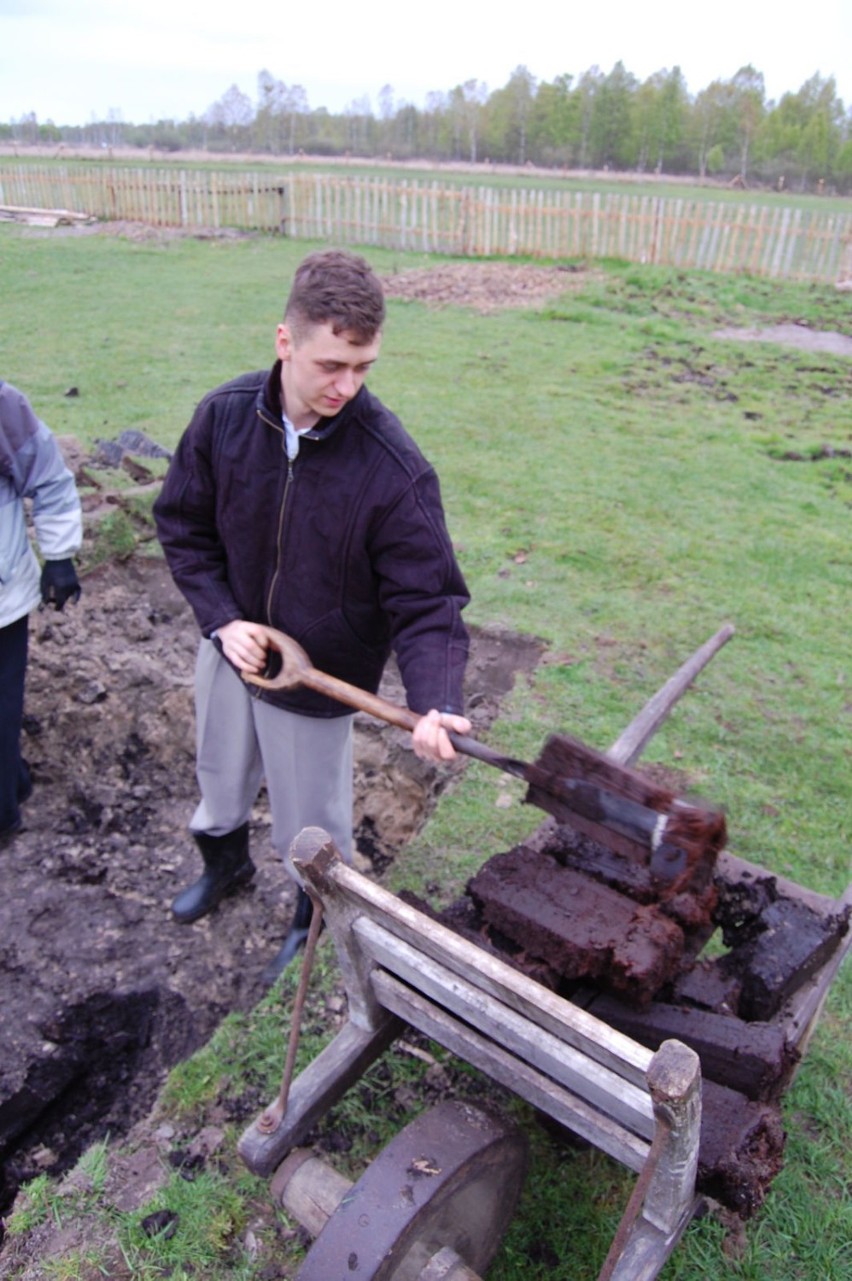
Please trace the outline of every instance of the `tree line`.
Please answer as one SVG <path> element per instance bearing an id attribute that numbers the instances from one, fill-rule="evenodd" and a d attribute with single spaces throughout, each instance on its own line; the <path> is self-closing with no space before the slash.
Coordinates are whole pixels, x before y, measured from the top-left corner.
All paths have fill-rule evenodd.
<path id="1" fill-rule="evenodd" d="M 274 155 L 353 156 L 368 159 L 487 162 L 568 170 L 584 169 L 691 176 L 805 191 L 852 192 L 852 113 L 839 98 L 834 78 L 815 74 L 796 91 L 787 92 L 777 101 L 767 101 L 763 74 L 749 65 L 691 95 L 680 68 L 662 70 L 640 82 L 620 61 L 606 74 L 596 65 L 577 77 L 567 74 L 540 83 L 524 66 L 517 67 L 504 86 L 492 92 L 474 78 L 446 92 L 430 92 L 422 109 L 396 98 L 390 84 L 379 91 L 377 111 L 367 96 L 353 101 L 340 113 L 310 108 L 305 88 L 278 80 L 267 69 L 259 72 L 255 102 L 234 84 L 200 116 L 140 125 L 124 122 L 117 112 L 81 127 L 40 123 L 32 113 L 0 128 L 0 139 L 22 143 L 56 143 L 138 147 L 165 150 L 202 149 L 212 153 L 249 152 Z"/>

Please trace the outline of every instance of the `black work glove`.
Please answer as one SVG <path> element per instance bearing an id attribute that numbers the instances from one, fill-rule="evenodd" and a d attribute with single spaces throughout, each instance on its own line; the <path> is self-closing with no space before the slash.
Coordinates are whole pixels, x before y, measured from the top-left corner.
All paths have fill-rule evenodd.
<path id="1" fill-rule="evenodd" d="M 75 604 L 81 596 L 81 589 L 72 560 L 70 559 L 46 561 L 42 571 L 40 585 L 43 606 L 51 606 L 60 613 L 69 599 Z"/>

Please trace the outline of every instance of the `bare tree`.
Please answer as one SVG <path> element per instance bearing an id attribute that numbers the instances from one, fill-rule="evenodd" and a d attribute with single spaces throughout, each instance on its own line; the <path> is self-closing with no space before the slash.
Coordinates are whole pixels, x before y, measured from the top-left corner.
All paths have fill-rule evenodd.
<path id="1" fill-rule="evenodd" d="M 306 91 L 302 85 L 293 85 L 285 92 L 283 106 L 288 119 L 288 134 L 289 154 L 294 155 L 296 148 L 296 128 L 298 117 L 309 113 L 309 103 Z"/>
<path id="2" fill-rule="evenodd" d="M 384 122 L 390 121 L 394 114 L 394 92 L 393 87 L 389 84 L 385 84 L 379 92 L 378 99 L 379 118 Z"/>
<path id="3" fill-rule="evenodd" d="M 250 99 L 234 84 L 205 112 L 205 119 L 208 124 L 230 142 L 233 148 L 245 141 L 245 136 L 254 119 L 254 109 Z"/>
<path id="4" fill-rule="evenodd" d="M 276 155 L 283 150 L 283 128 L 284 102 L 287 91 L 287 86 L 264 69 L 258 75 L 257 144 Z"/>
<path id="5" fill-rule="evenodd" d="M 482 109 L 488 97 L 488 90 L 486 84 L 475 79 L 470 79 L 461 86 L 462 103 L 461 108 L 462 119 L 469 145 L 469 156 L 471 163 L 477 163 L 478 139 L 481 125 Z"/>
<path id="6" fill-rule="evenodd" d="M 345 114 L 347 122 L 348 151 L 356 153 L 365 151 L 371 123 L 373 119 L 371 101 L 369 95 L 364 95 L 353 100 L 345 107 Z"/>
<path id="7" fill-rule="evenodd" d="M 750 64 L 741 68 L 732 79 L 731 86 L 740 144 L 740 177 L 744 183 L 747 177 L 750 152 L 753 140 L 765 113 L 765 87 L 763 74 L 757 71 Z"/>

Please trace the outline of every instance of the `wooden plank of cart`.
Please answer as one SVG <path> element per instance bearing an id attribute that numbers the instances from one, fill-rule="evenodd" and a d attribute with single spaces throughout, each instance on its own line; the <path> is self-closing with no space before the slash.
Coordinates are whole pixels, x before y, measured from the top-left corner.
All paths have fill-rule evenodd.
<path id="1" fill-rule="evenodd" d="M 409 1024 L 639 1175 L 600 1275 L 600 1281 L 644 1281 L 655 1278 L 704 1200 L 695 1191 L 701 1119 L 701 1072 L 697 1054 L 678 1041 L 667 1041 L 654 1053 L 440 924 L 343 863 L 326 832 L 310 827 L 297 836 L 292 852 L 306 885 L 321 908 L 335 946 L 348 998 L 348 1021 L 324 1050 L 291 1082 L 293 1056 L 289 1054 L 280 1095 L 240 1138 L 239 1153 L 252 1172 L 270 1177 L 313 1127 Z M 648 703 L 607 753 L 615 761 L 626 766 L 635 761 L 677 700 L 734 631 L 728 625 L 702 646 Z M 839 947 L 789 1004 L 784 1027 L 789 1041 L 803 1054 L 832 981 L 852 941 L 850 930 Z M 852 887 L 837 901 L 782 880 L 783 892 L 821 913 L 835 913 L 852 900 Z M 474 1278 L 452 1251 L 443 1251 L 460 1271 L 435 1256 L 410 1276 Z M 766 872 L 725 852 L 719 860 L 718 873 L 732 882 Z M 307 1196 L 315 1210 L 314 1230 L 333 1217 L 334 1204 L 346 1202 L 346 1183 L 323 1212 L 315 1208 L 323 1195 L 315 1189 Z M 369 1276 L 397 1276 L 379 1269 Z"/>

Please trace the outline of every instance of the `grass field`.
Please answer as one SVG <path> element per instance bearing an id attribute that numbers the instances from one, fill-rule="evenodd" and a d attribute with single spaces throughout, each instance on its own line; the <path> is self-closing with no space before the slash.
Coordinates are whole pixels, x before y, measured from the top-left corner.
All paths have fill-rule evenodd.
<path id="1" fill-rule="evenodd" d="M 571 290 L 545 308 L 480 315 L 470 310 L 391 301 L 384 349 L 370 386 L 398 412 L 441 475 L 449 522 L 472 594 L 469 622 L 541 636 L 549 653 L 533 679 L 516 688 L 490 738 L 497 749 L 532 760 L 546 734 L 560 728 L 603 750 L 685 658 L 726 620 L 737 633 L 682 701 L 646 752 L 727 810 L 731 850 L 826 894 L 838 895 L 850 880 L 850 721 L 852 362 L 845 358 L 714 338 L 716 328 L 791 321 L 852 334 L 847 298 L 831 290 L 608 264 L 566 277 Z M 4 297 L 4 377 L 22 387 L 54 430 L 89 444 L 133 426 L 172 446 L 204 391 L 242 370 L 267 365 L 290 273 L 308 247 L 271 239 L 143 241 L 0 228 Z M 848 965 L 834 987 L 808 1057 L 786 1101 L 787 1160 L 762 1212 L 747 1225 L 736 1251 L 723 1249 L 724 1229 L 713 1217 L 693 1225 L 663 1274 L 664 1278 L 841 1281 L 852 1270 L 852 976 Z M 489 1275 L 493 1281 L 595 1278 L 633 1181 L 600 1154 L 564 1149 L 518 1110 L 530 1128 L 535 1156 L 524 1202 Z M 450 900 L 483 856 L 518 841 L 536 822 L 523 807 L 497 808 L 497 773 L 470 770 L 392 871 L 392 887 L 438 885 L 440 898 Z M 202 1118 L 220 1078 L 262 1080 L 271 1098 L 281 1064 L 280 1016 L 271 1003 L 226 1025 L 203 1054 L 177 1071 L 164 1105 L 174 1116 Z M 172 1277 L 190 1276 L 192 1261 L 208 1277 L 260 1277 L 260 1270 L 235 1245 L 263 1189 L 238 1176 L 208 1193 L 227 1202 L 227 1222 L 207 1254 L 170 1242 Z M 118 1226 L 131 1276 L 153 1276 L 164 1261 L 131 1223 Z M 400 1123 L 398 1113 L 364 1119 L 356 1096 L 342 1107 L 355 1135 Z M 427 265 L 419 256 L 370 252 L 380 273 Z M 419 1088 L 416 1067 L 393 1061 L 388 1070 Z M 334 970 L 328 957 L 316 983 L 331 984 Z M 323 1039 L 307 1037 L 303 1058 Z M 391 1100 L 399 1080 L 381 1087 Z"/>

